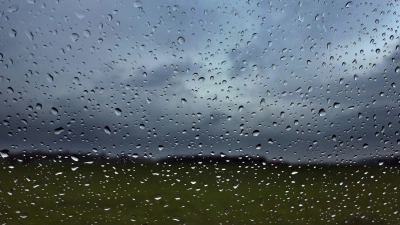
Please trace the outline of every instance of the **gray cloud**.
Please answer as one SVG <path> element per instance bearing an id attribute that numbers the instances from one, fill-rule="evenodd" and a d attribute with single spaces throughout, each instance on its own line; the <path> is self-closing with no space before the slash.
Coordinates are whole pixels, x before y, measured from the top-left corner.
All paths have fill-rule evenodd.
<path id="1" fill-rule="evenodd" d="M 155 1 L 142 1 L 141 7 L 131 2 L 110 3 L 90 2 L 28 3 L 24 1 L 3 4 L 1 39 L 0 98 L 3 105 L 0 115 L 0 147 L 19 151 L 25 149 L 64 149 L 86 152 L 95 149 L 112 153 L 131 152 L 142 154 L 151 153 L 156 157 L 172 154 L 190 154 L 220 152 L 231 154 L 257 154 L 294 161 L 324 160 L 335 161 L 379 154 L 392 154 L 398 150 L 398 86 L 396 69 L 399 60 L 396 18 L 390 5 L 384 6 L 360 3 L 346 9 L 343 2 L 334 3 L 249 1 L 240 3 L 199 1 L 189 4 L 178 1 L 163 2 Z M 259 136 L 253 136 L 253 130 L 259 130 Z M 52 113 L 52 108 L 56 108 L 59 114 Z"/>

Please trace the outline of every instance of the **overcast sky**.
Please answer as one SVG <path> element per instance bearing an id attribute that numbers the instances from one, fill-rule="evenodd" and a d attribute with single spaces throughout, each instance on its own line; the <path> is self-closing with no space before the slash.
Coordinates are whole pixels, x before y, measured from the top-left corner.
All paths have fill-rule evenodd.
<path id="1" fill-rule="evenodd" d="M 3 104 L 0 111 L 0 149 L 25 150 L 98 152 L 151 154 L 155 157 L 178 154 L 221 154 L 257 154 L 270 158 L 282 158 L 289 161 L 340 161 L 344 159 L 360 159 L 365 156 L 394 154 L 399 148 L 400 99 L 399 95 L 400 75 L 398 2 L 390 1 L 254 1 L 118 1 L 54 1 L 23 0 L 0 3 L 0 99 Z"/>

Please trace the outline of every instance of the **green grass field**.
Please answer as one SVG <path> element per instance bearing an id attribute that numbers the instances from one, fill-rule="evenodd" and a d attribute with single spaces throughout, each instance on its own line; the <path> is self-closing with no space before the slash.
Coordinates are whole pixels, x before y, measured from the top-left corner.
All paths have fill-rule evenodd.
<path id="1" fill-rule="evenodd" d="M 399 168 L 352 166 L 292 166 L 228 165 L 178 164 L 96 164 L 35 162 L 30 164 L 16 163 L 12 165 L 7 163 L 0 164 L 0 218 L 1 224 L 161 224 L 388 224 L 400 224 L 399 210 L 400 206 L 400 177 Z"/>

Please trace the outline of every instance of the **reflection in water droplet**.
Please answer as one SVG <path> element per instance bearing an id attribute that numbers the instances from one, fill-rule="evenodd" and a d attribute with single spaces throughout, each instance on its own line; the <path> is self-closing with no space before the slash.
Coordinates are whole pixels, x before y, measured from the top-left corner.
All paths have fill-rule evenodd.
<path id="1" fill-rule="evenodd" d="M 115 113 L 117 116 L 121 116 L 122 112 L 123 111 L 119 108 L 115 108 Z"/>
<path id="2" fill-rule="evenodd" d="M 319 111 L 319 116 L 324 117 L 326 114 L 326 112 L 322 107 Z"/>
<path id="3" fill-rule="evenodd" d="M 104 132 L 107 134 L 111 134 L 111 131 L 109 127 L 107 126 L 104 127 Z"/>
<path id="4" fill-rule="evenodd" d="M 340 107 L 340 103 L 338 102 L 334 102 L 333 107 L 335 108 L 339 108 Z"/>
<path id="5" fill-rule="evenodd" d="M 72 33 L 71 36 L 72 41 L 75 42 L 79 39 L 79 35 L 76 33 Z"/>
<path id="6" fill-rule="evenodd" d="M 64 128 L 60 127 L 58 129 L 57 127 L 54 131 L 55 134 L 57 135 L 61 134 L 64 130 Z"/>
<path id="7" fill-rule="evenodd" d="M 9 35 L 14 38 L 16 37 L 17 33 L 17 31 L 13 29 L 12 28 L 9 32 Z"/>
<path id="8" fill-rule="evenodd" d="M 75 155 L 72 155 L 70 156 L 73 161 L 79 161 L 78 157 L 76 156 L 78 155 L 73 154 Z"/>
<path id="9" fill-rule="evenodd" d="M 184 44 L 185 43 L 185 39 L 181 36 L 177 39 L 177 42 L 180 44 Z"/>
<path id="10" fill-rule="evenodd" d="M 58 110 L 54 107 L 52 107 L 51 112 L 53 115 L 58 115 Z"/>
<path id="11" fill-rule="evenodd" d="M 134 7 L 137 8 L 141 7 L 142 6 L 142 2 L 140 0 L 136 0 L 134 3 Z"/>
<path id="12" fill-rule="evenodd" d="M 259 136 L 260 132 L 259 130 L 254 130 L 252 134 L 254 136 Z"/>
<path id="13" fill-rule="evenodd" d="M 0 151 L 0 155 L 2 158 L 6 158 L 9 157 L 9 150 L 2 150 Z"/>
<path id="14" fill-rule="evenodd" d="M 12 5 L 14 6 L 10 6 L 8 9 L 8 12 L 14 12 L 18 11 L 18 6 L 16 5 Z"/>

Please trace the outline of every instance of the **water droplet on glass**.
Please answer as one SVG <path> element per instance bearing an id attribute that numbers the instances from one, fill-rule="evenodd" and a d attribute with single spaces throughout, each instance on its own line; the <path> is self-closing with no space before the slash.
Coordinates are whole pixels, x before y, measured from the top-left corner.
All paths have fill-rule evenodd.
<path id="1" fill-rule="evenodd" d="M 368 144 L 366 142 L 364 145 L 363 143 L 363 148 L 368 148 Z"/>
<path id="2" fill-rule="evenodd" d="M 272 138 L 268 139 L 268 144 L 273 144 L 274 143 L 272 139 L 270 139 Z"/>
<path id="3" fill-rule="evenodd" d="M 187 103 L 187 100 L 185 98 L 181 98 L 181 103 L 183 104 Z"/>
<path id="4" fill-rule="evenodd" d="M 259 130 L 254 130 L 252 134 L 254 136 L 259 136 L 260 132 Z"/>
<path id="5" fill-rule="evenodd" d="M 119 108 L 115 108 L 115 113 L 117 116 L 121 116 L 122 112 L 123 111 Z"/>
<path id="6" fill-rule="evenodd" d="M 141 7 L 142 6 L 142 2 L 140 0 L 136 0 L 134 3 L 134 7 L 137 8 Z"/>
<path id="7" fill-rule="evenodd" d="M 397 66 L 395 69 L 396 74 L 397 73 L 400 73 L 400 66 Z"/>
<path id="8" fill-rule="evenodd" d="M 155 195 L 155 200 L 160 200 L 162 198 L 160 194 L 156 194 L 158 195 Z"/>
<path id="9" fill-rule="evenodd" d="M 245 108 L 242 106 L 243 105 L 239 106 L 238 111 L 240 112 Z"/>
<path id="10" fill-rule="evenodd" d="M 8 12 L 16 12 L 18 10 L 18 6 L 17 5 L 13 5 L 8 8 Z"/>
<path id="11" fill-rule="evenodd" d="M 111 134 L 111 131 L 109 127 L 107 126 L 104 127 L 104 132 L 107 134 Z"/>
<path id="12" fill-rule="evenodd" d="M 12 28 L 9 32 L 9 35 L 14 38 L 16 37 L 17 33 L 17 31 L 13 29 Z"/>
<path id="13" fill-rule="evenodd" d="M 55 134 L 57 135 L 61 134 L 64 130 L 64 128 L 62 127 L 58 127 L 60 128 L 56 128 L 54 131 Z"/>
<path id="14" fill-rule="evenodd" d="M 79 161 L 78 157 L 76 156 L 78 155 L 73 154 L 75 155 L 72 155 L 70 156 L 73 161 Z"/>
<path id="15" fill-rule="evenodd" d="M 394 88 L 396 88 L 396 83 L 394 82 L 390 85 Z"/>
<path id="16" fill-rule="evenodd" d="M 203 77 L 201 77 L 197 80 L 200 82 L 204 82 L 205 80 L 205 78 Z"/>
<path id="17" fill-rule="evenodd" d="M 350 1 L 346 3 L 345 8 L 349 8 L 352 7 L 353 3 L 354 2 Z"/>
<path id="18" fill-rule="evenodd" d="M 8 93 L 14 93 L 14 89 L 12 87 L 8 87 L 7 90 Z"/>
<path id="19" fill-rule="evenodd" d="M 264 106 L 265 104 L 265 99 L 263 97 L 260 101 L 260 106 Z"/>
<path id="20" fill-rule="evenodd" d="M 146 100 L 149 105 L 151 103 L 151 99 L 147 97 Z"/>
<path id="21" fill-rule="evenodd" d="M 47 79 L 49 82 L 53 82 L 54 80 L 54 78 L 51 74 L 47 74 Z"/>
<path id="22" fill-rule="evenodd" d="M 180 44 L 184 44 L 185 43 L 185 39 L 181 36 L 177 39 L 177 42 Z"/>
<path id="23" fill-rule="evenodd" d="M 72 41 L 75 42 L 79 39 L 79 35 L 76 33 L 72 33 L 71 36 Z"/>
<path id="24" fill-rule="evenodd" d="M 326 114 L 326 112 L 323 108 L 319 110 L 319 116 L 324 117 Z"/>
<path id="25" fill-rule="evenodd" d="M 6 158 L 9 157 L 9 150 L 2 150 L 0 151 L 0 155 L 2 158 Z"/>
<path id="26" fill-rule="evenodd" d="M 36 109 L 39 110 L 43 109 L 42 108 L 42 104 L 38 103 L 36 105 Z"/>
<path id="27" fill-rule="evenodd" d="M 83 19 L 85 16 L 85 11 L 83 10 L 79 10 L 74 14 L 78 17 L 76 18 Z"/>
<path id="28" fill-rule="evenodd" d="M 85 35 L 83 36 L 90 37 L 91 36 L 91 32 L 88 30 L 84 30 L 83 34 Z"/>
<path id="29" fill-rule="evenodd" d="M 333 107 L 335 108 L 339 108 L 340 107 L 340 103 L 338 102 L 334 102 Z"/>
<path id="30" fill-rule="evenodd" d="M 51 108 L 51 113 L 54 115 L 58 115 L 58 110 L 54 107 Z"/>
<path id="31" fill-rule="evenodd" d="M 161 152 L 164 148 L 164 146 L 163 145 L 159 145 L 158 148 Z"/>
<path id="32" fill-rule="evenodd" d="M 261 149 L 261 144 L 257 144 L 256 147 L 257 150 Z"/>

